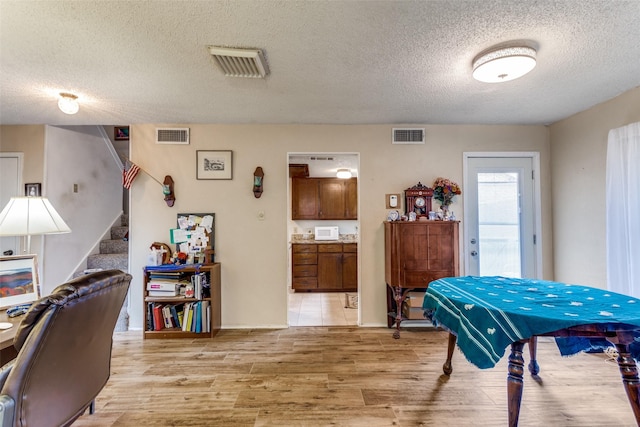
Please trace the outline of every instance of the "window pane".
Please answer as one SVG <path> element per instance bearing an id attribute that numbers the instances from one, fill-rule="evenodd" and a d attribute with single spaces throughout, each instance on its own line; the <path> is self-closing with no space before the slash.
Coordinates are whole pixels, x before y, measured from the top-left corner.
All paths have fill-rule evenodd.
<path id="1" fill-rule="evenodd" d="M 518 173 L 478 173 L 478 209 L 479 231 L 479 275 L 488 276 L 500 275 L 510 277 L 521 277 L 521 245 L 519 232 L 520 224 L 518 189 Z"/>

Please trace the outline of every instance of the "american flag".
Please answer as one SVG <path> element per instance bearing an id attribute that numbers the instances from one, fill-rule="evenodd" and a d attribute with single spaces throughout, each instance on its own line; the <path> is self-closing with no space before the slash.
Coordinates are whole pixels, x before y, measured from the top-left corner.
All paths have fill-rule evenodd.
<path id="1" fill-rule="evenodd" d="M 131 185 L 141 169 L 135 164 L 131 162 L 127 162 L 131 164 L 127 170 L 126 163 L 123 171 L 122 182 L 125 189 L 130 189 Z"/>

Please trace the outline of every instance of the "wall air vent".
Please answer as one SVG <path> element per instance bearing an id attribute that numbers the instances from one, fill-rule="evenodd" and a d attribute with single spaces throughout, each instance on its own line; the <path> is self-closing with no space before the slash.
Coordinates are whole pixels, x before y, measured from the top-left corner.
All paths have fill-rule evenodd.
<path id="1" fill-rule="evenodd" d="M 156 144 L 189 144 L 189 128 L 156 128 Z"/>
<path id="2" fill-rule="evenodd" d="M 392 128 L 392 144 L 425 144 L 425 128 Z"/>
<path id="3" fill-rule="evenodd" d="M 264 78 L 269 73 L 269 69 L 261 50 L 257 49 L 244 49 L 209 46 L 209 51 L 226 76 L 231 77 L 258 78 Z"/>

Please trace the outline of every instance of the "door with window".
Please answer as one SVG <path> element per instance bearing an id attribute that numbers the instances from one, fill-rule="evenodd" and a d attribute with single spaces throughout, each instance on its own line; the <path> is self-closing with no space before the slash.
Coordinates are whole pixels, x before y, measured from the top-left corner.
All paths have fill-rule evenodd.
<path id="1" fill-rule="evenodd" d="M 523 278 L 537 278 L 540 270 L 537 247 L 538 243 L 536 219 L 539 209 L 537 203 L 535 179 L 537 166 L 537 155 L 491 157 L 479 155 L 465 154 L 465 243 L 464 241 L 466 274 L 477 276 L 501 276 Z"/>

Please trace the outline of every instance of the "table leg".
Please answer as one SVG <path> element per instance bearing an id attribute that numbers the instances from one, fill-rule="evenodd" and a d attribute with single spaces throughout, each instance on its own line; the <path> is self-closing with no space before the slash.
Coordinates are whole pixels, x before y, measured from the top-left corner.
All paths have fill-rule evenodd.
<path id="1" fill-rule="evenodd" d="M 456 343 L 457 339 L 457 336 L 450 332 L 449 335 L 448 345 L 447 358 L 443 366 L 443 371 L 445 375 L 450 375 L 452 372 L 452 358 Z"/>
<path id="2" fill-rule="evenodd" d="M 524 361 L 522 354 L 525 341 L 518 341 L 511 344 L 511 353 L 509 357 L 507 382 L 508 402 L 509 426 L 512 427 L 517 427 L 523 388 L 523 383 Z"/>
<path id="3" fill-rule="evenodd" d="M 637 365 L 635 361 L 630 354 L 628 344 L 615 343 L 618 354 L 617 361 L 627 395 L 636 419 L 637 423 L 640 427 L 640 381 L 639 381 Z"/>
<path id="4" fill-rule="evenodd" d="M 540 372 L 539 366 L 536 359 L 537 347 L 537 336 L 531 336 L 528 343 L 529 346 L 530 362 L 528 366 L 529 372 L 530 370 L 531 375 L 536 375 Z"/>

